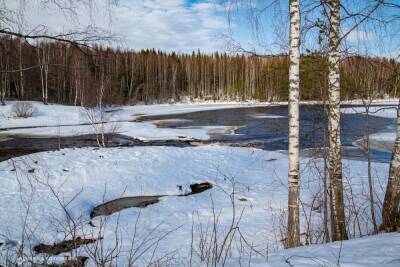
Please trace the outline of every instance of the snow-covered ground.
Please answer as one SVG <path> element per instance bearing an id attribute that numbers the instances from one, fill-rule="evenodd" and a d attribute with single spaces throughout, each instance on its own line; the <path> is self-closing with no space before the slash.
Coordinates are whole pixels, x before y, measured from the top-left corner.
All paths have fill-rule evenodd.
<path id="1" fill-rule="evenodd" d="M 370 140 L 371 148 L 375 149 L 376 150 L 387 151 L 391 151 L 395 142 L 396 134 L 393 130 L 393 132 L 382 132 L 370 135 Z"/>
<path id="2" fill-rule="evenodd" d="M 171 104 L 125 106 L 112 108 L 108 108 L 104 121 L 107 122 L 104 127 L 104 132 L 117 132 L 129 136 L 141 139 L 149 140 L 154 139 L 169 139 L 184 138 L 205 139 L 209 138 L 208 132 L 220 132 L 230 131 L 234 128 L 223 126 L 203 127 L 180 129 L 158 128 L 151 122 L 133 122 L 137 117 L 145 115 L 156 115 L 177 114 L 193 112 L 203 110 L 212 110 L 253 106 L 263 106 L 266 104 L 254 103 L 194 103 L 190 104 Z M 81 107 L 60 105 L 54 104 L 44 105 L 40 102 L 30 101 L 38 110 L 29 118 L 15 118 L 12 112 L 12 106 L 15 102 L 10 100 L 6 106 L 0 106 L 0 130 L 8 129 L 3 134 L 26 134 L 40 136 L 67 136 L 94 133 L 100 131 L 98 125 L 90 125 L 94 121 L 100 121 L 100 116 L 94 112 L 88 111 Z M 24 129 L 14 129 L 12 128 L 27 127 Z M 90 124 L 88 125 L 79 125 L 81 124 Z"/>
<path id="3" fill-rule="evenodd" d="M 239 261 L 249 261 L 250 244 L 257 253 L 251 255 L 252 266 L 336 266 L 339 258 L 341 266 L 399 266 L 400 234 L 381 235 L 343 242 L 278 251 L 282 248 L 282 233 L 286 218 L 287 192 L 287 154 L 256 149 L 211 145 L 199 147 L 73 148 L 50 152 L 43 152 L 0 162 L 0 243 L 6 241 L 5 245 L 0 246 L 0 265 L 3 254 L 16 248 L 15 242 L 21 243 L 24 235 L 26 253 L 31 253 L 32 246 L 42 242 L 50 244 L 71 237 L 68 233 L 72 224 L 77 234 L 91 237 L 100 235 L 105 238 L 101 243 L 104 249 L 112 249 L 117 241 L 120 253 L 119 261 L 124 262 L 132 245 L 142 255 L 137 263 L 141 266 L 145 263 L 168 254 L 178 266 L 186 264 L 191 250 L 199 252 L 209 240 L 204 240 L 204 236 L 211 236 L 215 223 L 218 242 L 222 242 L 232 222 L 233 213 L 236 222 L 240 219 L 239 227 L 241 236 L 237 232 L 234 239 L 235 246 L 228 262 L 228 266 L 237 266 Z M 185 104 L 123 107 L 116 107 L 108 116 L 105 130 L 145 139 L 197 138 L 207 140 L 209 132 L 233 130 L 224 126 L 181 129 L 158 128 L 151 122 L 131 122 L 142 115 L 171 114 L 248 106 L 242 103 L 193 103 Z M 44 105 L 34 102 L 39 111 L 32 118 L 18 119 L 13 117 L 10 110 L 12 103 L 0 107 L 0 129 L 6 129 L 0 135 L 15 134 L 46 135 L 73 135 L 94 132 L 98 126 L 77 124 L 89 123 L 88 114 L 80 107 L 56 105 Z M 370 232 L 369 202 L 367 180 L 367 162 L 343 159 L 344 182 L 346 193 L 346 210 L 349 219 L 348 226 L 356 237 Z M 322 217 L 321 194 L 323 169 L 321 159 L 303 158 L 301 164 L 302 233 L 309 231 L 314 232 L 311 242 L 321 242 L 321 221 Z M 109 216 L 94 218 L 90 227 L 90 211 L 98 204 L 124 196 L 157 195 L 173 195 L 188 192 L 190 183 L 208 181 L 215 185 L 212 189 L 199 194 L 181 197 L 175 196 L 162 197 L 160 202 L 142 209 L 131 208 Z M 375 162 L 372 164 L 376 203 L 381 203 L 387 178 L 388 164 Z M 390 142 L 394 139 L 394 134 L 390 132 L 371 135 L 372 140 Z M 393 109 L 378 110 L 374 115 L 394 118 L 396 113 Z M 343 108 L 342 112 L 362 112 L 362 108 Z M 91 251 L 81 248 L 77 253 L 86 255 Z M 354 219 L 353 208 L 362 211 Z M 195 252 L 192 260 L 198 265 L 198 256 Z M 380 211 L 377 205 L 378 224 Z M 29 127 L 22 129 L 11 129 L 16 127 Z"/>
<path id="4" fill-rule="evenodd" d="M 398 104 L 398 100 L 393 99 L 391 100 L 376 100 L 372 103 L 374 106 L 369 107 L 369 114 L 372 116 L 382 117 L 389 118 L 396 118 L 397 114 L 396 108 Z M 396 136 L 395 131 L 395 127 L 389 132 L 381 132 L 370 135 L 371 148 L 378 150 L 390 151 L 393 146 Z M 366 114 L 366 107 L 347 107 L 341 109 L 341 113 L 346 113 L 355 114 L 353 113 Z M 364 140 L 359 140 L 354 143 L 354 145 L 359 146 L 363 146 Z M 354 101 L 348 103 L 355 104 L 362 104 L 362 101 Z M 379 106 L 380 103 L 384 106 Z"/>
<path id="5" fill-rule="evenodd" d="M 369 108 L 369 114 L 373 116 L 383 117 L 390 118 L 396 118 L 397 114 L 397 113 L 396 109 L 398 104 L 398 100 L 384 100 L 386 101 L 381 100 L 377 100 L 372 102 L 372 104 Z M 352 114 L 356 113 L 365 114 L 367 109 L 363 106 L 359 106 L 357 107 L 347 107 L 341 108 L 341 112 L 344 113 L 348 113 Z M 349 104 L 355 104 L 362 105 L 363 104 L 358 101 L 353 101 L 355 102 L 349 102 Z"/>
<path id="6" fill-rule="evenodd" d="M 26 249 L 40 242 L 51 243 L 65 239 L 65 227 L 71 219 L 67 217 L 58 200 L 67 205 L 66 209 L 74 221 L 83 222 L 78 231 L 82 235 L 96 235 L 102 220 L 96 217 L 93 221 L 95 228 L 88 225 L 89 215 L 93 207 L 103 202 L 123 196 L 178 194 L 186 191 L 192 182 L 209 181 L 214 184 L 214 188 L 203 193 L 185 197 L 163 197 L 160 202 L 143 209 L 131 208 L 108 217 L 107 227 L 104 232 L 104 246 L 110 248 L 115 243 L 115 229 L 118 225 L 122 240 L 121 245 L 125 252 L 134 234 L 136 217 L 140 214 L 140 219 L 136 230 L 140 232 L 138 240 L 144 239 L 147 233 L 156 228 L 152 235 L 161 236 L 171 230 L 175 230 L 158 243 L 156 256 L 169 252 L 181 259 L 190 255 L 192 225 L 195 225 L 195 236 L 192 247 L 199 250 L 199 229 L 202 224 L 202 231 L 211 230 L 213 215 L 213 205 L 218 218 L 218 230 L 221 235 L 228 229 L 232 218 L 232 205 L 229 197 L 235 187 L 234 201 L 237 220 L 240 216 L 240 230 L 246 240 L 265 255 L 281 248 L 280 231 L 286 217 L 284 212 L 287 199 L 287 156 L 278 152 L 266 151 L 256 149 L 223 147 L 214 145 L 194 148 L 159 147 L 63 149 L 59 151 L 38 153 L 0 163 L 0 211 L 1 217 L 0 232 L 4 238 L 20 241 L 25 221 L 31 237 Z M 302 159 L 302 201 L 307 214 L 313 209 L 311 227 L 317 232 L 321 221 L 321 208 L 314 198 L 320 191 L 322 186 L 317 166 L 321 167 L 322 160 Z M 357 198 L 356 202 L 361 205 L 367 203 L 367 189 L 366 162 L 356 161 L 344 161 L 344 171 L 346 179 Z M 388 166 L 382 163 L 373 163 L 377 196 L 381 200 L 386 179 Z M 336 243 L 332 249 L 332 253 L 323 258 L 330 261 L 337 254 Z M 305 217 L 302 217 L 302 232 L 306 231 Z M 141 261 L 148 261 L 152 254 L 146 253 Z M 368 223 L 360 217 L 362 226 Z M 400 245 L 400 237 L 396 245 Z M 318 258 L 324 255 L 316 254 Z"/>
<path id="7" fill-rule="evenodd" d="M 134 120 L 143 115 L 155 115 L 178 114 L 206 110 L 216 110 L 221 109 L 275 105 L 285 104 L 286 102 L 267 103 L 247 102 L 225 102 L 211 103 L 207 102 L 180 104 L 142 105 L 108 108 L 103 121 L 105 121 L 104 128 L 100 129 L 100 125 L 91 124 L 94 121 L 100 121 L 100 117 L 98 113 L 94 112 L 89 112 L 81 107 L 60 105 L 54 104 L 44 105 L 40 102 L 32 101 L 31 103 L 39 110 L 29 118 L 15 118 L 11 110 L 14 101 L 9 101 L 6 106 L 0 106 L 0 129 L 3 135 L 21 134 L 37 136 L 68 136 L 104 132 L 115 132 L 132 137 L 145 140 L 180 139 L 199 139 L 204 140 L 209 139 L 209 133 L 227 132 L 231 132 L 236 128 L 231 126 L 213 126 L 184 128 L 159 128 L 152 122 L 134 122 Z M 397 117 L 395 109 L 376 107 L 371 107 L 371 115 L 393 118 Z M 384 142 L 390 144 L 395 141 L 393 135 L 389 133 L 388 135 L 374 135 L 370 137 L 378 143 Z M 362 113 L 366 111 L 363 107 L 342 108 L 342 113 Z M 397 100 L 377 100 L 373 104 L 397 105 Z M 275 118 L 281 116 L 261 114 L 253 116 L 261 118 Z M 361 104 L 361 101 L 350 101 L 346 104 Z M 312 105 L 315 102 L 305 102 Z M 384 141 L 382 137 L 388 137 Z"/>
<path id="8" fill-rule="evenodd" d="M 253 260 L 251 266 L 268 267 L 285 267 L 289 266 L 304 267 L 336 266 L 347 267 L 395 267 L 400 266 L 400 233 L 389 233 L 372 236 L 341 242 L 337 242 L 321 245 L 314 245 L 300 248 L 284 250 L 271 255 L 267 261 L 256 259 Z M 232 266 L 237 266 L 237 263 L 232 263 Z"/>

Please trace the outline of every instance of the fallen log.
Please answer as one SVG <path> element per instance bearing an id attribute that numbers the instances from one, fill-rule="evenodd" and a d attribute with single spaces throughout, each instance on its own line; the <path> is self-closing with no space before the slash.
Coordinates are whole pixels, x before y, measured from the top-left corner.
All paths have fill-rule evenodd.
<path id="1" fill-rule="evenodd" d="M 191 192 L 186 193 L 182 194 L 168 195 L 143 196 L 124 197 L 112 200 L 104 203 L 97 206 L 91 211 L 90 216 L 91 219 L 98 216 L 107 216 L 125 209 L 134 207 L 139 208 L 144 208 L 148 206 L 159 202 L 161 197 L 174 196 L 182 197 L 183 196 L 187 196 L 200 193 L 210 189 L 214 186 L 208 182 L 202 182 L 200 183 L 195 183 L 190 185 Z"/>
<path id="2" fill-rule="evenodd" d="M 52 255 L 56 255 L 76 249 L 83 245 L 85 245 L 96 242 L 99 239 L 94 239 L 77 237 L 77 238 L 70 240 L 65 240 L 59 243 L 56 243 L 52 245 L 45 244 L 41 243 L 37 245 L 33 248 L 36 253 L 44 253 Z"/>
<path id="3" fill-rule="evenodd" d="M 125 197 L 106 202 L 95 207 L 90 214 L 90 217 L 93 218 L 99 216 L 107 216 L 122 210 L 133 207 L 144 208 L 148 206 L 159 202 L 159 198 L 166 195 L 157 195 L 155 196 L 145 196 Z"/>

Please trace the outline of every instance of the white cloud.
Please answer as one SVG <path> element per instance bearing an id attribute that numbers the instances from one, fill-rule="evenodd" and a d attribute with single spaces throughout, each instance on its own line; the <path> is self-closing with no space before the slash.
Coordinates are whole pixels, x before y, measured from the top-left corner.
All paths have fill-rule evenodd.
<path id="1" fill-rule="evenodd" d="M 375 37 L 376 36 L 375 33 L 367 31 L 353 30 L 347 35 L 346 39 L 349 41 L 356 42 L 373 40 Z"/>
<path id="2" fill-rule="evenodd" d="M 200 9 L 198 4 L 188 5 L 184 1 L 178 0 L 160 1 L 162 0 L 146 1 L 126 0 L 115 10 L 116 18 L 113 24 L 115 29 L 117 29 L 120 35 L 125 37 L 127 43 L 130 47 L 138 49 L 142 48 L 153 47 L 171 51 L 171 50 L 187 52 L 198 49 L 208 51 L 215 50 L 221 46 L 221 40 L 218 39 L 218 33 L 226 27 L 225 18 L 217 14 L 213 5 L 204 2 Z"/>
<path id="3" fill-rule="evenodd" d="M 153 48 L 168 51 L 175 51 L 188 52 L 199 49 L 203 51 L 214 51 L 223 47 L 223 41 L 219 36 L 227 27 L 226 19 L 221 11 L 221 7 L 209 1 L 203 1 L 191 4 L 183 0 L 119 0 L 117 6 L 113 7 L 111 15 L 104 11 L 104 1 L 95 1 L 97 8 L 89 12 L 81 8 L 78 14 L 79 20 L 73 20 L 69 17 L 56 10 L 43 8 L 38 4 L 40 0 L 32 0 L 25 10 L 25 19 L 30 25 L 31 29 L 42 23 L 54 32 L 64 31 L 68 29 L 77 29 L 82 28 L 93 20 L 97 25 L 108 29 L 123 40 L 122 46 L 137 49 Z M 10 0 L 11 4 L 16 0 Z"/>

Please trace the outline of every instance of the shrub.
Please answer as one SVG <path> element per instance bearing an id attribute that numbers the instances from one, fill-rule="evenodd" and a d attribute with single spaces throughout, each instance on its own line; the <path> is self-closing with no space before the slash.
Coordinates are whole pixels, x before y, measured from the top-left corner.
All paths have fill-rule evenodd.
<path id="1" fill-rule="evenodd" d="M 17 102 L 12 106 L 11 111 L 14 116 L 20 118 L 25 118 L 32 117 L 33 113 L 37 112 L 37 108 L 33 106 L 34 105 L 30 102 L 24 101 L 19 101 L 21 102 Z"/>

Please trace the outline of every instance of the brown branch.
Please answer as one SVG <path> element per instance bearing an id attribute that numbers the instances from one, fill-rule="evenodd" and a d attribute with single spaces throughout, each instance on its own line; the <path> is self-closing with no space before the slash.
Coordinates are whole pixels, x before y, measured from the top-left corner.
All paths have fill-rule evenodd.
<path id="1" fill-rule="evenodd" d="M 86 34 L 85 32 L 81 32 L 61 34 L 56 35 L 38 34 L 24 34 L 7 30 L 8 29 L 0 29 L 0 34 L 4 34 L 13 36 L 25 39 L 29 39 L 33 40 L 38 39 L 44 39 L 66 43 L 79 47 L 80 46 L 82 46 L 90 48 L 90 46 L 86 43 L 92 42 L 96 42 L 100 41 L 109 40 L 111 39 L 111 36 L 87 36 L 83 38 L 73 38 L 69 39 L 68 37 L 72 37 L 78 35 Z"/>

